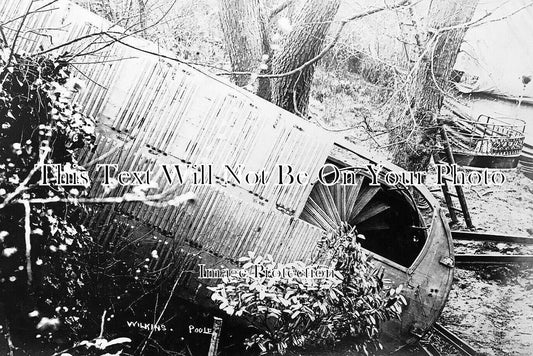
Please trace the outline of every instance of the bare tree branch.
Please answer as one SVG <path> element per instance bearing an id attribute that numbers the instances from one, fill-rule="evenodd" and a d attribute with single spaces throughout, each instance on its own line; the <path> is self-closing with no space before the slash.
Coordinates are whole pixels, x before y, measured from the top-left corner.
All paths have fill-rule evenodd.
<path id="1" fill-rule="evenodd" d="M 153 203 L 160 204 L 155 206 L 179 205 L 193 201 L 195 198 L 193 193 L 186 193 L 164 202 L 158 202 L 168 196 L 168 191 L 159 194 L 149 195 L 144 195 L 129 193 L 127 193 L 120 197 L 88 198 L 73 198 L 69 197 L 63 198 L 58 197 L 42 198 L 21 199 L 12 201 L 12 204 L 20 203 L 21 204 L 45 204 L 62 202 L 60 203 L 81 204 L 116 204 L 126 202 L 141 202 L 149 205 L 153 205 Z"/>
<path id="2" fill-rule="evenodd" d="M 31 232 L 31 226 L 30 222 L 31 210 L 30 204 L 27 200 L 22 202 L 25 212 L 24 222 L 25 248 L 26 246 L 25 253 L 26 260 L 27 282 L 28 286 L 31 286 L 32 280 L 31 252 L 31 240 L 30 236 Z"/>
<path id="3" fill-rule="evenodd" d="M 126 29 L 122 32 L 116 31 L 111 31 L 110 29 L 117 25 L 113 23 L 109 30 L 105 31 L 102 31 L 82 36 L 67 42 L 40 52 L 34 55 L 40 55 L 54 51 L 80 41 L 86 39 L 98 36 L 102 36 L 112 34 L 116 34 L 122 36 L 120 39 L 122 39 L 133 36 L 141 32 L 158 25 L 170 12 L 177 2 L 177 0 L 174 0 L 167 10 L 163 14 L 160 18 L 150 25 L 130 33 L 124 33 L 136 25 L 133 25 Z M 116 42 L 124 43 L 113 37 L 109 36 L 115 40 L 106 44 L 102 47 L 96 50 L 91 51 L 90 54 L 93 54 L 106 48 Z M 71 59 L 79 56 L 86 55 L 89 53 L 79 53 L 71 57 Z M 184 60 L 179 62 L 186 63 Z M 179 61 L 177 58 L 173 60 Z"/>
<path id="4" fill-rule="evenodd" d="M 33 0 L 31 0 L 26 11 L 23 16 L 15 35 L 13 42 L 11 46 L 11 49 L 8 60 L 5 66 L 4 65 L 4 69 L 10 66 L 13 55 L 16 49 L 16 43 L 25 21 L 31 10 L 31 8 L 33 4 Z"/>
<path id="5" fill-rule="evenodd" d="M 53 0 L 48 3 L 36 9 L 31 11 L 27 14 L 26 15 L 42 12 L 46 12 L 55 10 L 58 8 L 54 8 L 43 10 L 44 9 L 49 6 L 55 3 L 60 0 Z M 4 26 L 15 21 L 24 17 L 25 16 L 24 14 L 6 21 L 0 24 L 0 26 Z"/>
<path id="6" fill-rule="evenodd" d="M 268 21 L 271 22 L 273 18 L 295 2 L 295 0 L 287 0 L 272 10 L 268 16 Z"/>
<path id="7" fill-rule="evenodd" d="M 183 274 L 183 270 L 179 276 L 175 277 L 175 280 L 169 295 L 163 308 L 160 314 L 155 323 L 156 327 L 160 322 L 170 302 L 174 295 L 176 289 Z M 153 334 L 155 329 L 155 327 L 151 328 L 150 332 L 145 341 L 141 349 L 140 354 L 142 354 L 146 347 L 148 342 Z"/>
<path id="8" fill-rule="evenodd" d="M 488 23 L 497 22 L 508 18 L 532 6 L 533 6 L 533 2 L 531 2 L 522 6 L 514 11 L 510 13 L 494 19 L 486 19 L 493 15 L 494 11 L 489 12 L 477 19 L 469 21 L 465 23 L 452 26 L 444 27 L 438 29 L 434 29 L 430 28 L 428 30 L 434 33 L 440 33 L 457 29 L 466 28 L 471 28 L 480 26 Z"/>

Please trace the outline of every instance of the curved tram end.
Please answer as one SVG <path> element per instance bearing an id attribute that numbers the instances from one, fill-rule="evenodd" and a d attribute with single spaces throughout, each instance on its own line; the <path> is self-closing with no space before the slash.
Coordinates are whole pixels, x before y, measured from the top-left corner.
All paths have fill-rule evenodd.
<path id="1" fill-rule="evenodd" d="M 327 186 L 316 181 L 300 218 L 324 230 L 333 229 L 343 221 L 357 228 L 358 232 L 366 237 L 360 244 L 373 256 L 377 268 L 383 267 L 385 279 L 390 281 L 389 287 L 403 285 L 403 294 L 409 303 L 402 313 L 401 320 L 390 320 L 381 327 L 385 348 L 392 350 L 400 345 L 414 344 L 433 327 L 445 304 L 452 285 L 455 262 L 450 229 L 438 203 L 425 186 L 392 186 L 385 183 L 380 178 L 380 184 L 376 186 L 371 184 L 372 178 L 368 170 L 352 167 L 364 167 L 369 164 L 377 164 L 376 160 L 358 148 L 344 142 L 335 146 L 327 162 L 335 165 L 342 171 L 352 171 L 354 184 L 348 185 L 336 184 Z M 399 167 L 386 163 L 384 167 L 385 171 L 402 171 Z"/>

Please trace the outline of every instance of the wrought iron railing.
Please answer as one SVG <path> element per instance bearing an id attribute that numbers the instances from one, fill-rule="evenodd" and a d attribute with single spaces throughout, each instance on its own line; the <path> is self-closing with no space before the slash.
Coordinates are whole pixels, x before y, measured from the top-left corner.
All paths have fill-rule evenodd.
<path id="1" fill-rule="evenodd" d="M 525 122 L 519 119 L 506 117 L 500 117 L 496 118 L 485 115 L 479 115 L 476 121 L 457 117 L 452 120 L 445 120 L 444 125 L 454 152 L 459 152 L 469 154 L 476 154 L 500 156 L 510 156 L 519 155 L 523 147 L 525 135 Z"/>

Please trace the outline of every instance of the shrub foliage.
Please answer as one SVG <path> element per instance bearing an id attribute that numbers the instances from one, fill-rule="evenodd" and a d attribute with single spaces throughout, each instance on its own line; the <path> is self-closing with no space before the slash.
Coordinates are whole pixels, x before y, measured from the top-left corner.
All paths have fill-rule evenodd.
<path id="1" fill-rule="evenodd" d="M 143 303 L 155 293 L 160 293 L 162 298 L 168 296 L 170 288 L 156 273 L 148 270 L 148 260 L 158 257 L 124 238 L 113 239 L 104 246 L 101 241 L 95 241 L 81 222 L 83 217 L 95 211 L 79 202 L 80 197 L 87 198 L 90 179 L 80 179 L 77 184 L 65 185 L 66 181 L 60 182 L 57 171 L 46 175 L 49 184 L 39 184 L 43 177 L 43 165 L 60 164 L 65 177 L 86 174 L 85 168 L 79 165 L 78 158 L 81 149 L 91 149 L 95 141 L 95 123 L 75 102 L 77 92 L 83 87 L 83 83 L 72 75 L 71 67 L 64 57 L 36 56 L 13 53 L 7 45 L 0 49 L 0 332 L 14 347 L 27 350 L 68 347 L 80 354 L 109 354 L 109 347 L 122 347 L 127 338 L 107 340 L 103 336 L 104 323 L 114 323 L 114 317 Z M 121 229 L 125 222 L 113 222 Z M 25 223 L 29 219 L 29 230 Z"/>
<path id="2" fill-rule="evenodd" d="M 332 345 L 348 338 L 352 339 L 355 349 L 366 354 L 382 347 L 379 341 L 379 328 L 382 322 L 399 317 L 406 300 L 401 294 L 401 285 L 394 289 L 384 290 L 383 279 L 383 271 L 375 268 L 357 240 L 364 237 L 357 234 L 355 229 L 345 225 L 336 232 L 324 236 L 318 247 L 319 259 L 329 263 L 320 265 L 316 264 L 305 265 L 301 262 L 285 264 L 276 263 L 270 255 L 263 257 L 250 252 L 248 256 L 241 258 L 243 273 L 235 273 L 223 278 L 221 283 L 212 288 L 212 298 L 227 314 L 243 317 L 256 332 L 247 340 L 247 347 L 257 346 L 263 353 L 276 353 L 283 354 L 291 348 Z M 310 274 L 321 269 L 325 272 Z"/>
<path id="3" fill-rule="evenodd" d="M 77 150 L 94 142 L 94 123 L 92 119 L 82 114 L 79 107 L 72 103 L 72 97 L 82 84 L 71 76 L 66 63 L 61 60 L 44 56 L 34 57 L 12 53 L 8 47 L 0 48 L 0 204 L 4 205 L 0 211 L 0 289 L 1 299 L 15 327 L 22 328 L 35 324 L 39 325 L 36 336 L 45 338 L 58 329 L 61 320 L 71 332 L 78 328 L 77 318 L 83 317 L 83 309 L 78 301 L 71 297 L 84 288 L 85 272 L 77 262 L 86 251 L 91 239 L 87 231 L 79 223 L 80 208 L 62 203 L 32 204 L 27 212 L 22 202 L 34 199 L 75 198 L 85 194 L 89 181 L 66 187 L 53 180 L 51 186 L 39 185 L 42 170 L 38 167 L 44 164 L 62 164 L 71 175 L 84 170 L 76 161 Z M 29 230 L 24 224 L 26 213 L 29 217 Z M 25 233 L 30 233 L 30 244 L 25 241 Z"/>

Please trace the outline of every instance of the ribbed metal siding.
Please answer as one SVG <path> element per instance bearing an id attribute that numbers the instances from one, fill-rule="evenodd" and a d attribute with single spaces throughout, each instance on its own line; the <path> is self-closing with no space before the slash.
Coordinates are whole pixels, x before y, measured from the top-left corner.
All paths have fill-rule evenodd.
<path id="1" fill-rule="evenodd" d="M 119 170 L 150 170 L 157 174 L 161 163 L 212 163 L 215 176 L 223 177 L 226 164 L 236 170 L 241 163 L 244 171 L 265 169 L 272 183 L 279 164 L 291 165 L 295 171 L 305 171 L 313 175 L 324 162 L 333 144 L 319 128 L 263 100 L 186 65 L 161 59 L 116 43 L 97 52 L 97 56 L 88 56 L 78 60 L 76 73 L 88 86 L 76 99 L 88 114 L 98 118 L 100 129 L 96 151 L 84 153 L 83 162 L 119 163 Z M 175 237 L 176 243 L 185 242 L 200 246 L 205 250 L 231 258 L 237 258 L 252 249 L 262 254 L 271 253 L 280 260 L 305 259 L 322 232 L 292 216 L 303 206 L 311 186 L 295 184 L 283 186 L 272 184 L 251 186 L 244 184 L 236 188 L 226 183 L 210 186 L 193 185 L 190 181 L 183 185 L 174 185 L 176 195 L 193 190 L 198 198 L 195 206 L 184 208 L 169 207 L 157 208 L 137 203 L 122 203 L 119 211 Z M 54 45 L 109 28 L 110 24 L 87 11 L 60 0 L 54 7 L 59 9 L 30 15 L 26 22 L 26 28 L 62 28 L 52 32 Z M 39 44 L 48 49 L 47 37 L 25 32 L 28 37 L 19 42 L 19 48 L 31 52 L 39 51 Z M 0 3 L 0 10 L 3 20 L 13 18 L 25 11 L 29 1 Z M 94 38 L 60 49 L 73 53 L 90 51 L 102 46 L 90 43 Z M 136 47 L 158 49 L 145 41 L 129 38 L 122 40 Z M 102 196 L 104 189 L 98 182 L 92 186 L 91 196 Z M 129 191 L 129 186 L 113 190 L 113 196 L 119 196 Z M 159 182 L 161 191 L 169 188 L 161 175 Z M 108 237 L 120 233 L 113 227 L 104 233 Z M 90 167 L 93 178 L 97 177 L 94 164 Z M 32 8 L 36 8 L 46 2 L 36 1 Z"/>

